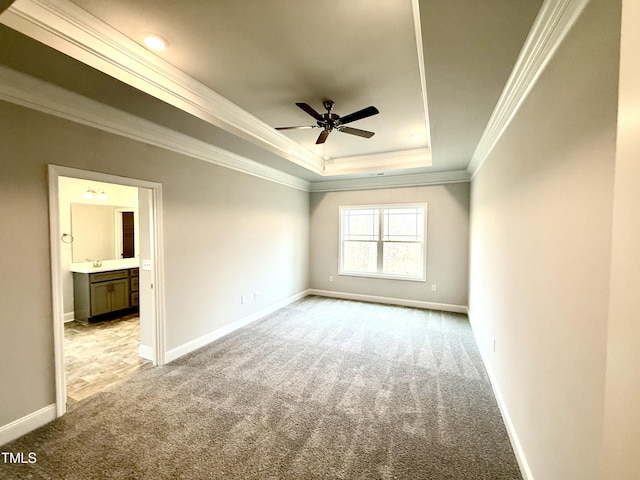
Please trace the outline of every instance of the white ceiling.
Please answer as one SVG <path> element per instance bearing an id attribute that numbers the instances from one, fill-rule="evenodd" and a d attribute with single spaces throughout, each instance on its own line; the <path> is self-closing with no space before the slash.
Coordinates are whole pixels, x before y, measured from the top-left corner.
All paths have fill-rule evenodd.
<path id="1" fill-rule="evenodd" d="M 297 161 L 296 147 L 328 159 L 327 166 L 351 165 L 353 159 L 344 157 L 362 157 L 356 169 L 337 171 L 350 177 L 372 175 L 365 162 L 383 165 L 373 170 L 405 174 L 464 170 L 468 165 L 543 0 L 335 0 L 329 1 L 293 0 L 74 0 L 74 4 L 140 45 L 145 33 L 158 33 L 169 41 L 168 49 L 144 58 L 167 63 L 266 124 L 269 130 L 279 126 L 314 124 L 313 119 L 295 106 L 295 102 L 307 102 L 322 114 L 322 99 L 336 101 L 335 112 L 342 116 L 373 104 L 381 114 L 355 122 L 350 126 L 377 132 L 370 140 L 334 131 L 320 151 L 314 143 L 319 130 L 296 130 L 270 134 L 268 139 L 239 133 L 227 124 L 196 115 L 191 121 L 185 113 L 177 129 L 189 127 L 219 146 L 312 181 L 323 176 Z M 102 88 L 94 94 L 100 101 L 121 107 L 123 102 L 114 96 L 109 99 Z M 57 82 L 87 95 L 86 86 L 67 78 Z M 148 111 L 163 115 L 162 108 L 148 99 Z M 67 8 L 68 0 L 46 0 L 46 4 Z M 60 77 L 53 66 L 45 76 Z M 28 5 L 32 0 L 17 0 L 15 6 Z M 104 85 L 105 79 L 96 77 L 95 82 Z M 6 57 L 0 60 L 15 68 Z M 162 98 L 149 89 L 146 93 Z M 56 43 L 43 40 L 56 49 Z M 211 131 L 204 134 L 206 124 Z"/>

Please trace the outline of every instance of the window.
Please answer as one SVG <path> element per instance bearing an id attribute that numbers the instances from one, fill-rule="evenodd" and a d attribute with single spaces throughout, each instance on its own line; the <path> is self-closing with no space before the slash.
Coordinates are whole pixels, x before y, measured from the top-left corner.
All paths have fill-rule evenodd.
<path id="1" fill-rule="evenodd" d="M 339 273 L 345 275 L 355 275 L 425 281 L 426 275 L 425 234 L 426 204 L 390 205 L 340 207 L 340 264 Z"/>

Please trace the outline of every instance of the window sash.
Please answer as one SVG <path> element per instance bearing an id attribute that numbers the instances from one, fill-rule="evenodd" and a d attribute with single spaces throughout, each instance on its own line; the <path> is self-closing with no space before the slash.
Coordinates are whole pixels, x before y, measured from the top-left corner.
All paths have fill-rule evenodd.
<path id="1" fill-rule="evenodd" d="M 340 207 L 340 245 L 339 274 L 362 276 L 381 277 L 423 281 L 426 279 L 426 204 L 390 205 L 368 206 Z M 384 271 L 385 262 L 384 253 L 386 244 L 392 245 L 408 244 L 421 244 L 419 255 L 419 271 L 414 274 L 390 273 Z M 346 259 L 348 242 L 369 243 L 376 243 L 376 271 L 348 269 L 348 264 L 353 265 L 357 263 L 352 258 Z M 371 217 L 371 224 L 368 232 L 359 231 L 354 233 L 355 228 L 354 219 L 360 217 L 360 221 L 367 216 Z M 394 218 L 404 224 L 393 230 L 392 222 Z"/>

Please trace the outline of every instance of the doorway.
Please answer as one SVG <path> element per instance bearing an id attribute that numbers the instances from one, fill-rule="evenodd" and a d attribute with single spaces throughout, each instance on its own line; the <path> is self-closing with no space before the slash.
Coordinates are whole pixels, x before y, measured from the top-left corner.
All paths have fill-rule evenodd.
<path id="1" fill-rule="evenodd" d="M 132 258 L 139 257 L 139 243 L 138 218 L 137 208 L 135 209 L 130 208 L 114 207 L 114 234 L 115 258 Z"/>
<path id="2" fill-rule="evenodd" d="M 135 221 L 134 216 L 134 212 L 130 211 L 122 211 L 120 214 L 120 221 L 122 225 L 122 229 L 119 245 L 122 245 L 122 249 L 121 258 L 135 258 L 134 231 Z"/>
<path id="3" fill-rule="evenodd" d="M 69 290 L 73 291 L 75 286 L 69 287 L 78 277 L 99 281 L 104 269 L 128 277 L 124 279 L 110 279 L 108 287 L 113 283 L 113 288 L 97 288 L 93 290 L 98 295 L 115 295 L 116 301 L 112 300 L 115 310 L 114 315 L 132 313 L 139 306 L 139 328 L 130 316 L 121 318 L 122 327 L 127 329 L 138 328 L 134 335 L 140 335 L 139 350 L 133 354 L 150 360 L 155 365 L 164 365 L 164 353 L 162 249 L 162 189 L 160 184 L 146 181 L 50 165 L 49 170 L 50 232 L 52 267 L 52 280 L 57 416 L 64 415 L 67 407 L 67 381 L 65 375 L 65 320 L 74 315 L 100 321 L 104 328 L 112 329 L 116 323 L 110 323 L 103 314 L 92 318 L 91 307 L 85 312 L 69 312 Z M 138 208 L 133 208 L 129 205 L 121 205 L 118 209 L 134 214 L 111 211 L 107 217 L 120 219 L 119 233 L 114 233 L 117 227 L 96 225 L 89 229 L 92 236 L 91 248 L 103 243 L 102 250 L 92 251 L 78 244 L 76 249 L 82 258 L 69 257 L 69 245 L 75 242 L 70 219 L 66 224 L 64 220 L 70 213 L 68 198 L 61 198 L 61 184 L 66 179 L 77 179 L 87 183 L 87 195 L 98 192 L 104 197 L 105 184 L 113 185 L 113 192 L 126 187 L 137 196 Z M 133 229 L 130 220 L 135 217 L 136 210 L 140 218 Z M 87 273 L 72 273 L 68 267 L 73 262 L 74 270 Z M 101 188 L 92 188 L 89 182 L 100 183 Z M 104 302 L 98 301 L 94 304 L 104 308 Z M 130 257 L 125 260 L 120 257 L 125 252 Z M 124 294 L 121 288 L 122 284 L 127 287 Z M 95 287 L 105 287 L 96 282 Z M 103 235 L 97 235 L 96 231 L 102 231 Z M 126 235 L 126 244 L 121 241 Z M 122 303 L 123 294 L 126 302 Z"/>

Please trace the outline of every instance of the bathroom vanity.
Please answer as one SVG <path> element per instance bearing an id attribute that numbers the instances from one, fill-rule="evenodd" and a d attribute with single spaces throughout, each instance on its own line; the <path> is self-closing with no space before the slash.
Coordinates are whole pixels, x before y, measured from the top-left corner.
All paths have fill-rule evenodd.
<path id="1" fill-rule="evenodd" d="M 90 323 L 105 319 L 118 313 L 125 314 L 129 312 L 135 312 L 138 308 L 138 289 L 139 271 L 137 258 L 129 261 L 117 261 L 103 266 L 95 267 L 90 263 L 77 265 L 73 264 L 70 269 L 73 273 L 74 297 L 74 314 L 76 320 Z"/>

